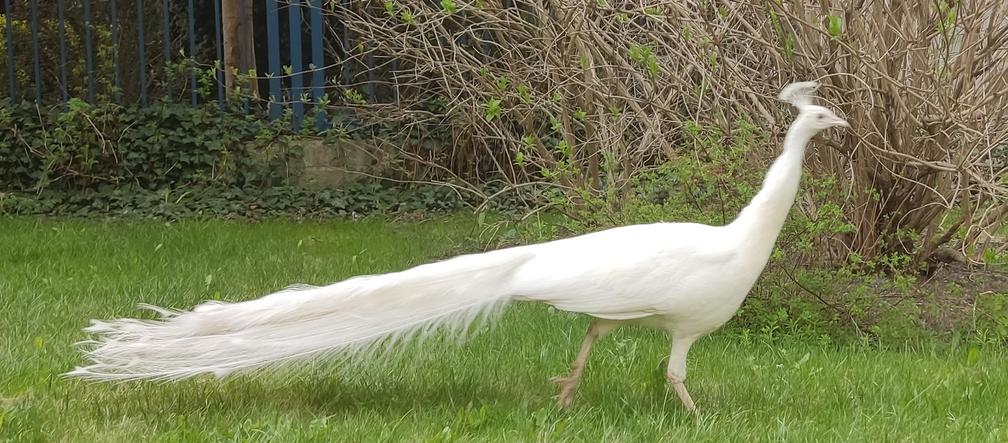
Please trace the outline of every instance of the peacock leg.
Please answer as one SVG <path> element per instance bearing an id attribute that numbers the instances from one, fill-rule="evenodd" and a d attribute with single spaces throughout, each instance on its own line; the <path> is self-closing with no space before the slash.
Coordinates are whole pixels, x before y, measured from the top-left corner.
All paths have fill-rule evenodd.
<path id="1" fill-rule="evenodd" d="M 686 357 L 691 346 L 699 336 L 673 336 L 672 341 L 672 347 L 670 355 L 666 377 L 687 410 L 693 413 L 697 412 L 695 405 L 686 388 L 684 383 L 686 378 Z"/>
<path id="2" fill-rule="evenodd" d="M 583 340 L 578 355 L 572 364 L 570 374 L 566 377 L 555 377 L 551 380 L 560 386 L 561 390 L 558 401 L 558 406 L 562 409 L 569 407 L 572 402 L 585 367 L 593 344 L 595 340 L 605 335 L 618 325 L 614 322 L 597 319 L 593 319 Z"/>

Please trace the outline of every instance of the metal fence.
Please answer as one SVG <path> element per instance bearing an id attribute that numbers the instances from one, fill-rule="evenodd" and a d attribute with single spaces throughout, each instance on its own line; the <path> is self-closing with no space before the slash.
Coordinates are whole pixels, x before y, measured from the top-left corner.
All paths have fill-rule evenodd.
<path id="1" fill-rule="evenodd" d="M 334 91 L 352 84 L 365 84 L 364 93 L 374 98 L 374 85 L 354 80 L 361 75 L 371 76 L 366 67 L 341 62 L 351 44 L 348 34 L 323 11 L 324 0 L 236 0 L 253 23 L 240 23 L 253 28 L 251 46 L 238 52 L 239 60 L 225 60 L 222 0 L 18 0 L 3 0 L 2 21 L 3 68 L 0 99 L 33 102 L 41 106 L 63 105 L 71 99 L 145 106 L 160 101 L 192 104 L 240 102 L 252 113 L 262 109 L 270 119 L 280 118 L 288 108 L 296 126 Z M 244 93 L 226 90 L 224 66 L 252 67 Z M 322 131 L 328 125 L 324 113 L 318 111 L 315 126 Z"/>

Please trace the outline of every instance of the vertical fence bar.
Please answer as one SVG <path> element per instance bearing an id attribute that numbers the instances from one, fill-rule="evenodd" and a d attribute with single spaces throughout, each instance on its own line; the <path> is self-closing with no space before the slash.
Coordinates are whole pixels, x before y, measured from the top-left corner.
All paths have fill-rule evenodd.
<path id="1" fill-rule="evenodd" d="M 267 29 L 269 76 L 269 117 L 272 121 L 280 116 L 280 106 L 278 102 L 280 99 L 280 80 L 279 76 L 281 75 L 279 49 L 279 28 L 278 7 L 277 0 L 266 0 Z"/>
<path id="2" fill-rule="evenodd" d="M 395 104 L 400 104 L 400 89 L 398 84 L 398 80 L 396 76 L 399 74 L 399 63 L 398 58 L 393 58 L 391 62 L 391 72 L 393 83 L 392 81 L 391 87 L 393 96 L 392 99 Z"/>
<path id="3" fill-rule="evenodd" d="M 348 88 L 352 83 L 353 79 L 352 64 L 350 62 L 351 47 L 350 49 L 350 35 L 349 26 L 345 23 L 341 23 L 342 39 L 341 45 L 343 50 L 343 60 L 340 67 L 343 86 Z M 343 8 L 348 9 L 350 0 L 341 0 L 341 4 Z"/>
<path id="4" fill-rule="evenodd" d="M 257 78 L 252 78 L 252 69 L 257 77 L 259 75 L 256 69 L 256 61 L 254 55 L 254 48 L 250 49 L 246 43 L 244 38 L 241 38 L 239 53 L 239 68 L 245 68 L 245 74 L 249 76 L 249 82 L 257 82 Z M 249 114 L 251 110 L 251 104 L 252 98 L 258 98 L 258 85 L 254 88 L 250 85 L 249 92 L 242 100 L 242 109 L 245 114 Z M 249 27 L 254 25 L 247 22 L 249 16 L 244 13 L 240 13 L 239 23 L 240 35 L 245 35 Z M 244 11 L 248 8 L 255 8 L 251 3 L 257 0 L 238 0 L 239 10 Z"/>
<path id="5" fill-rule="evenodd" d="M 295 130 L 299 129 L 303 118 L 304 110 L 304 104 L 301 98 L 303 90 L 303 65 L 301 49 L 301 13 L 300 0 L 291 0 L 288 5 L 289 27 L 290 58 L 291 76 L 291 93 L 293 112 L 293 126 Z"/>
<path id="6" fill-rule="evenodd" d="M 6 28 L 6 48 L 9 95 L 12 101 L 17 101 L 16 84 L 16 75 L 14 67 L 15 65 L 14 57 L 13 22 L 9 11 L 11 11 L 10 0 L 5 0 L 4 3 L 6 14 L 5 24 Z"/>
<path id="7" fill-rule="evenodd" d="M 323 52 L 324 44 L 324 35 L 322 11 L 322 0 L 313 0 L 309 6 L 312 44 L 312 68 L 313 72 L 312 85 L 312 97 L 316 107 L 316 119 L 315 126 L 318 131 L 323 131 L 327 129 L 327 120 L 325 111 L 322 103 L 325 92 L 324 88 L 325 84 L 325 72 Z"/>
<path id="8" fill-rule="evenodd" d="M 198 100 L 197 99 L 197 73 L 195 63 L 196 52 L 195 33 L 195 20 L 194 15 L 193 0 L 188 0 L 187 7 L 188 32 L 189 48 L 189 57 L 192 65 L 190 68 L 191 98 L 191 103 L 193 106 L 197 105 Z"/>
<path id="9" fill-rule="evenodd" d="M 172 100 L 172 85 L 171 87 L 172 74 L 170 65 L 171 63 L 171 40 L 169 0 L 163 0 L 162 5 L 162 19 L 164 46 L 164 64 L 163 66 L 166 78 L 165 86 L 166 96 L 167 100 Z"/>
<path id="10" fill-rule="evenodd" d="M 86 67 L 87 89 L 87 100 L 91 103 L 95 103 L 95 90 L 92 41 L 91 4 L 90 0 L 83 0 L 85 36 L 85 57 Z"/>
<path id="11" fill-rule="evenodd" d="M 140 102 L 142 106 L 147 106 L 147 65 L 145 55 L 144 22 L 144 13 L 143 8 L 144 0 L 137 0 L 136 4 L 137 16 L 138 55 L 139 69 L 139 82 Z"/>
<path id="12" fill-rule="evenodd" d="M 221 70 L 224 69 L 222 53 L 222 21 L 221 0 L 212 0 L 214 4 L 215 24 L 216 61 L 214 69 L 217 86 L 217 91 L 219 106 L 223 111 L 225 100 L 224 88 Z"/>
<path id="13" fill-rule="evenodd" d="M 368 45 L 366 48 L 362 46 L 362 50 L 365 51 L 364 58 L 365 71 L 367 82 L 365 86 L 365 90 L 368 97 L 368 101 L 375 102 L 377 97 L 376 93 L 375 58 L 374 54 L 375 46 Z M 365 15 L 372 12 L 370 6 L 363 6 Z M 358 46 L 364 44 L 363 40 Z"/>
<path id="14" fill-rule="evenodd" d="M 38 23 L 38 0 L 31 0 L 31 27 L 32 49 L 32 55 L 34 75 L 34 92 L 36 105 L 42 105 L 41 94 L 41 78 L 39 56 Z M 7 19 L 10 19 L 8 10 L 8 15 Z"/>
<path id="15" fill-rule="evenodd" d="M 60 57 L 59 61 L 60 79 L 60 84 L 62 100 L 64 104 L 69 100 L 68 76 L 66 67 L 67 65 L 67 53 L 65 23 L 65 9 L 64 0 L 58 0 L 57 4 L 58 16 L 58 32 Z"/>
<path id="16" fill-rule="evenodd" d="M 367 84 L 365 88 L 370 101 L 372 102 L 376 101 L 376 90 L 375 86 L 376 80 L 374 71 L 375 63 L 374 55 L 372 50 L 368 50 L 365 56 L 365 67 L 367 75 Z"/>
<path id="17" fill-rule="evenodd" d="M 114 75 L 113 82 L 114 92 L 113 96 L 116 103 L 121 103 L 121 94 L 122 90 L 120 80 L 119 51 L 120 44 L 118 20 L 117 0 L 110 0 L 110 19 L 112 44 L 113 46 L 112 51 Z"/>

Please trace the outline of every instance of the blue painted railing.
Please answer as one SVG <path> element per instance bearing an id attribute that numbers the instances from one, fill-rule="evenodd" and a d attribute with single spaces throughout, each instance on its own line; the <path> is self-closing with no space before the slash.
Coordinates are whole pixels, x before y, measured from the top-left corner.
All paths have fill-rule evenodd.
<path id="1" fill-rule="evenodd" d="M 95 91 L 93 54 L 92 45 L 92 19 L 90 10 L 91 0 L 83 0 L 84 18 L 85 42 L 86 73 L 87 85 L 87 100 L 93 103 L 95 100 Z"/>
<path id="2" fill-rule="evenodd" d="M 34 76 L 34 84 L 35 98 L 36 102 L 41 102 L 41 86 L 39 54 L 40 52 L 39 48 L 38 29 L 38 0 L 31 0 L 31 23 L 32 45 L 32 53 Z"/>
<path id="3" fill-rule="evenodd" d="M 69 91 L 67 86 L 68 82 L 67 67 L 67 62 L 68 58 L 66 40 L 65 17 L 64 19 L 65 9 L 64 0 L 58 0 L 58 34 L 60 57 L 59 61 L 61 98 L 64 103 L 69 100 Z M 10 96 L 15 96 L 12 90 Z M 13 70 L 10 75 L 13 75 Z"/>
<path id="4" fill-rule="evenodd" d="M 217 85 L 217 98 L 219 105 L 223 108 L 225 100 L 225 95 L 223 75 L 221 71 L 222 67 L 222 63 L 218 63 L 223 59 L 222 53 L 223 49 L 222 38 L 222 30 L 221 5 L 220 1 L 213 1 L 214 7 L 214 11 L 215 49 L 216 61 L 215 77 Z"/>
<path id="5" fill-rule="evenodd" d="M 137 38 L 139 67 L 138 72 L 139 82 L 138 87 L 140 104 L 146 106 L 148 102 L 147 87 L 147 67 L 144 32 L 144 10 L 142 1 L 137 1 L 137 30 L 138 40 Z"/>
<path id="6" fill-rule="evenodd" d="M 117 0 L 110 0 L 110 7 L 111 35 L 113 47 L 118 48 L 120 43 L 119 40 L 118 26 Z M 121 87 L 120 80 L 119 51 L 113 51 L 112 58 L 113 56 L 114 76 L 113 83 L 115 88 L 114 93 L 115 102 L 121 102 Z"/>
<path id="7" fill-rule="evenodd" d="M 310 22 L 312 45 L 312 69 L 313 74 L 312 83 L 312 99 L 317 103 L 322 103 L 324 99 L 324 90 L 325 80 L 323 48 L 324 50 L 324 33 L 322 15 L 322 0 L 312 0 L 309 7 L 310 13 Z M 324 113 L 317 113 L 317 117 L 315 125 L 317 129 L 323 130 L 328 126 Z"/>
<path id="8" fill-rule="evenodd" d="M 303 90 L 303 83 L 302 72 L 303 68 L 301 56 L 301 12 L 299 2 L 291 2 L 288 6 L 289 28 L 290 58 L 290 64 L 291 70 L 290 74 L 291 82 L 291 87 L 290 94 L 293 106 L 293 126 L 299 127 L 303 118 L 304 110 L 303 102 L 300 97 Z"/>
<path id="9" fill-rule="evenodd" d="M 7 78 L 0 85 L 0 100 L 33 101 L 41 106 L 64 104 L 75 97 L 91 102 L 102 101 L 146 106 L 152 102 L 185 100 L 194 106 L 216 101 L 222 108 L 229 99 L 224 86 L 221 0 L 92 0 L 20 1 L 2 0 L 4 54 L 6 69 L 0 71 Z M 357 74 L 350 63 L 337 66 L 331 62 L 340 55 L 326 54 L 329 21 L 324 10 L 326 3 L 322 0 L 245 0 L 245 6 L 256 6 L 256 47 L 265 47 L 266 53 L 258 70 L 268 91 L 264 106 L 270 119 L 282 118 L 289 109 L 292 125 L 299 128 L 309 112 L 315 112 L 314 127 L 321 131 L 329 126 L 325 113 L 317 112 L 330 95 L 339 100 L 343 88 L 352 84 Z M 336 25 L 339 32 L 331 47 L 350 48 L 350 36 L 344 26 Z M 213 76 L 217 84 L 207 90 L 201 82 L 201 69 L 217 66 Z M 367 71 L 363 92 L 371 99 L 375 98 L 375 73 Z M 191 62 L 183 73 L 173 66 L 173 62 Z M 326 73 L 329 64 L 337 75 L 333 78 Z M 161 54 L 149 51 L 152 47 L 162 46 Z M 340 5 L 347 6 L 350 0 L 340 0 Z M 365 65 L 373 64 L 369 53 Z M 338 81 L 327 85 L 329 77 Z M 49 47 L 56 40 L 59 48 Z M 280 24 L 286 15 L 286 27 Z M 24 24 L 29 24 L 26 36 Z"/>
<path id="10" fill-rule="evenodd" d="M 13 24 L 13 20 L 7 19 L 5 21 L 6 43 L 7 67 L 8 87 L 8 94 L 11 96 L 16 96 L 17 92 L 17 81 L 14 66 L 14 59 Z M 10 0 L 4 0 L 5 11 L 11 11 Z"/>
<path id="11" fill-rule="evenodd" d="M 268 58 L 269 70 L 267 74 L 269 83 L 269 115 L 271 119 L 275 119 L 279 117 L 281 112 L 280 81 L 281 70 L 280 65 L 278 4 L 276 0 L 266 0 L 266 9 L 268 40 Z"/>

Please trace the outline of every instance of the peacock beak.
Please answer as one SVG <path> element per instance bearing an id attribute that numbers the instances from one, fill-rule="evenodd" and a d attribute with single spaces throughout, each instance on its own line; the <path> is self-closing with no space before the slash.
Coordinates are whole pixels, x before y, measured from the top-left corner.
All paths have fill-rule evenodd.
<path id="1" fill-rule="evenodd" d="M 834 126 L 840 126 L 846 128 L 850 128 L 850 124 L 845 120 L 837 117 L 834 122 Z"/>

